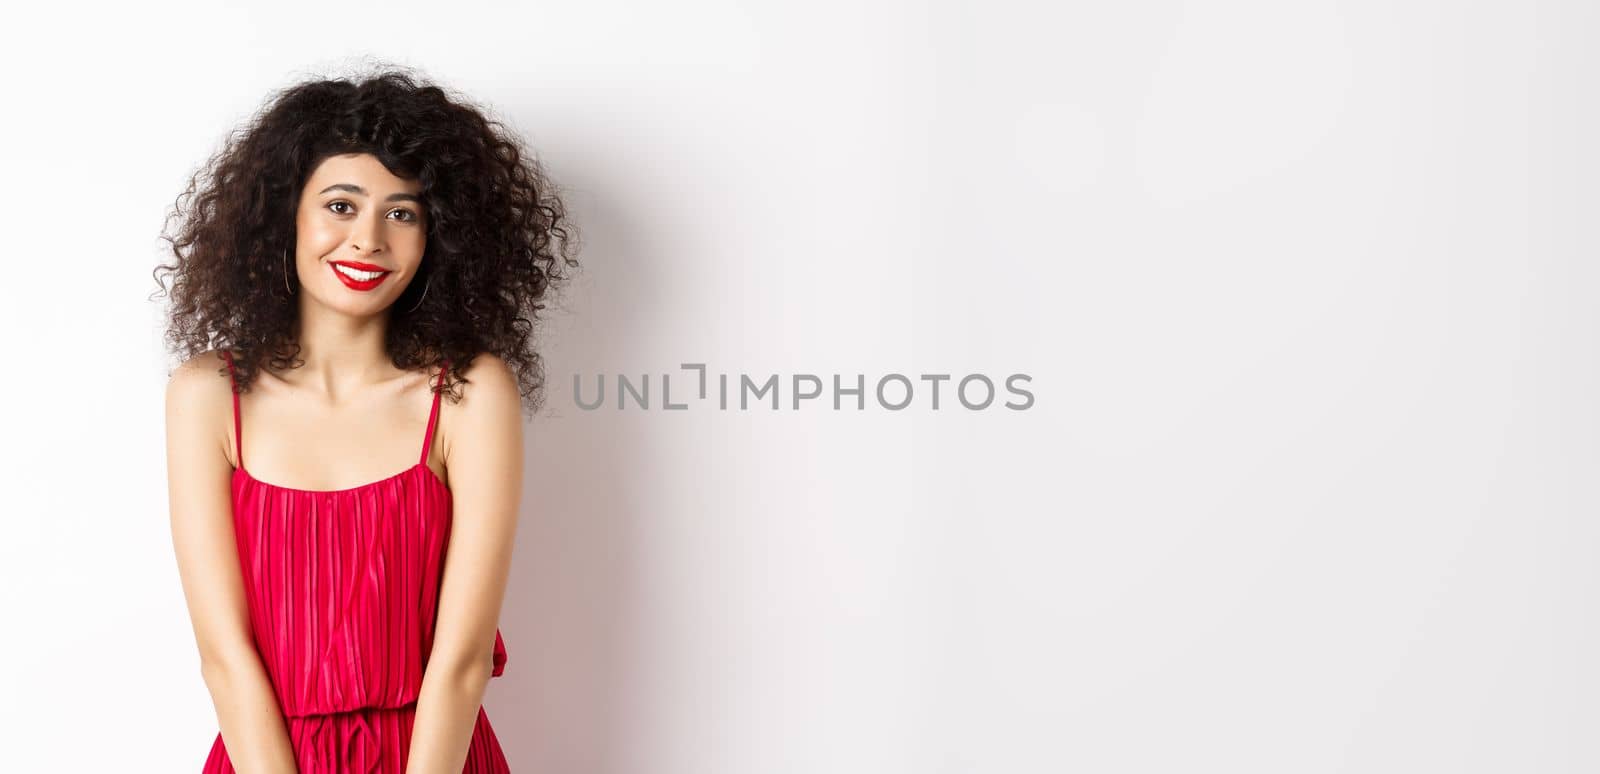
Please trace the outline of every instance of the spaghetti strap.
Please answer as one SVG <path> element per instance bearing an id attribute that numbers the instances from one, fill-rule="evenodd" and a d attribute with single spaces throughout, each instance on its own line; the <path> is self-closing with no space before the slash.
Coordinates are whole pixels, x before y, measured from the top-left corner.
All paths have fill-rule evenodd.
<path id="1" fill-rule="evenodd" d="M 445 359 L 439 375 L 438 383 L 441 389 L 433 394 L 434 396 L 421 453 L 418 464 L 426 464 L 439 412 L 442 390 L 449 367 L 449 361 Z"/>
<path id="2" fill-rule="evenodd" d="M 234 426 L 235 424 L 236 454 L 237 467 L 243 468 L 240 405 L 239 395 L 237 391 L 237 383 L 232 356 L 230 350 L 223 350 L 223 354 L 227 362 L 230 378 L 230 391 L 232 395 Z"/>

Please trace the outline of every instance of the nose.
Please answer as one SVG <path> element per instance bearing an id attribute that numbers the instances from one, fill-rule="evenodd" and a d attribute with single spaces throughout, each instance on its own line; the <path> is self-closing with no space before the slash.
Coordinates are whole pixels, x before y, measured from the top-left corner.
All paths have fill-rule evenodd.
<path id="1" fill-rule="evenodd" d="M 382 216 L 370 213 L 363 213 L 355 220 L 350 237 L 352 248 L 358 253 L 370 254 L 379 252 L 385 247 Z"/>

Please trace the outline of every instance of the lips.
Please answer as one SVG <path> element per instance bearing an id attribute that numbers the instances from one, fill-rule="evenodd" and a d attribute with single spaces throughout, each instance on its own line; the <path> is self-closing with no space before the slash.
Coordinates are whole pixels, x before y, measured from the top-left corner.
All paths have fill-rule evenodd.
<path id="1" fill-rule="evenodd" d="M 369 291 L 376 288 L 390 275 L 392 271 L 376 265 L 353 261 L 335 261 L 330 263 L 330 269 L 339 280 L 352 290 L 363 291 Z M 343 267 L 360 272 L 380 272 L 374 277 L 363 279 L 351 276 L 336 267 Z"/>

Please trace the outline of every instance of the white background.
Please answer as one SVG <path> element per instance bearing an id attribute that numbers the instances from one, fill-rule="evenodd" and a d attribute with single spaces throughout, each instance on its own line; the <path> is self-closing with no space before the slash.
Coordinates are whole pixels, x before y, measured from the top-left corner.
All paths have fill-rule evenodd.
<path id="1" fill-rule="evenodd" d="M 1596 606 L 1597 333 L 1595 5 L 1576 2 L 723 3 L 218 3 L 27 6 L 9 11 L 1 35 L 0 203 L 6 216 L 5 538 L 0 541 L 0 731 L 6 771 L 198 771 L 217 731 L 182 599 L 167 521 L 161 397 L 173 359 L 162 349 L 154 280 L 162 218 L 195 166 L 276 87 L 376 60 L 411 65 L 497 109 L 537 147 L 584 229 L 584 269 L 548 329 L 550 408 L 530 422 L 526 494 L 502 628 L 510 659 L 485 701 L 514 771 L 570 774 L 1022 774 L 1053 772 L 1586 772 L 1600 768 Z M 795 410 L 577 410 L 572 375 L 665 374 L 687 361 L 733 375 L 1031 374 L 1032 409 L 940 407 L 834 412 L 826 399 Z"/>

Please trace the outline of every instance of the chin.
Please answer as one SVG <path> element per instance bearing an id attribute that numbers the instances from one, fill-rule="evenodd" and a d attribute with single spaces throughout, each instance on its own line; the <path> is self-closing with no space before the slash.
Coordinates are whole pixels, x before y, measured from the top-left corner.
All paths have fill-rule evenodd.
<path id="1" fill-rule="evenodd" d="M 342 288 L 332 289 L 331 295 L 322 295 L 315 298 L 319 306 L 335 313 L 355 318 L 373 317 L 385 314 L 394 306 L 392 298 L 361 297 L 351 298 L 351 293 Z"/>

